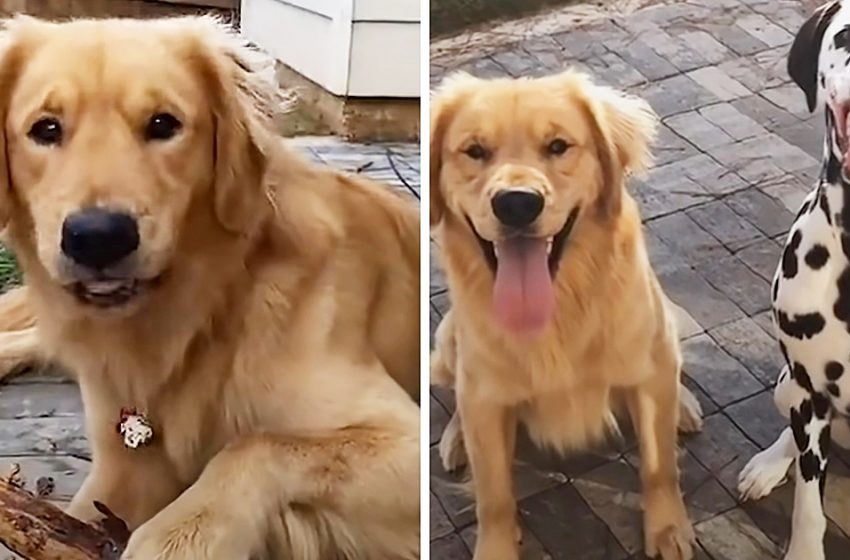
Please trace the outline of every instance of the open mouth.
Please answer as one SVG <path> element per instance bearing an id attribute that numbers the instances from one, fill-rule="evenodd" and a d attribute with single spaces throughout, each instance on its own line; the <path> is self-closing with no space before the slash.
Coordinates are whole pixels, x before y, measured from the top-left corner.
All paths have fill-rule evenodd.
<path id="1" fill-rule="evenodd" d="M 159 281 L 159 277 L 149 280 L 142 280 L 133 278 L 125 279 L 103 279 L 80 281 L 71 284 L 66 287 L 77 299 L 81 303 L 101 308 L 111 308 L 125 305 L 137 297 Z"/>
<path id="2" fill-rule="evenodd" d="M 850 158 L 848 152 L 850 148 L 850 121 L 850 105 L 841 103 L 831 108 L 833 120 L 833 126 L 838 147 L 843 159 L 846 176 L 846 167 L 850 164 Z"/>
<path id="3" fill-rule="evenodd" d="M 516 236 L 496 243 L 486 240 L 480 236 L 468 216 L 467 221 L 475 236 L 481 248 L 488 265 L 495 274 L 498 268 L 499 247 L 505 244 L 516 242 L 529 244 L 544 241 L 547 258 L 547 263 L 550 275 L 554 277 L 557 272 L 562 254 L 579 212 L 578 206 L 571 211 L 562 229 L 555 235 L 544 239 L 522 236 Z"/>
<path id="4" fill-rule="evenodd" d="M 534 237 L 518 235 L 491 242 L 483 239 L 472 226 L 487 262 L 495 275 L 493 294 L 494 311 L 497 318 L 503 325 L 515 332 L 526 333 L 537 333 L 550 321 L 554 311 L 554 278 L 580 209 L 576 208 L 571 211 L 561 231 L 551 237 Z"/>

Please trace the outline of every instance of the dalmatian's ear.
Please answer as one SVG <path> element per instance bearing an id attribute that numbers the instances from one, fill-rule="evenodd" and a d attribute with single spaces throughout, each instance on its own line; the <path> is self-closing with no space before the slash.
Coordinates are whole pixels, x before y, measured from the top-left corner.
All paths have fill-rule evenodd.
<path id="1" fill-rule="evenodd" d="M 835 0 L 818 8 L 804 24 L 796 35 L 789 54 L 787 67 L 789 75 L 805 94 L 809 110 L 813 113 L 817 105 L 818 81 L 818 60 L 825 32 L 835 15 L 841 8 L 841 0 Z"/>

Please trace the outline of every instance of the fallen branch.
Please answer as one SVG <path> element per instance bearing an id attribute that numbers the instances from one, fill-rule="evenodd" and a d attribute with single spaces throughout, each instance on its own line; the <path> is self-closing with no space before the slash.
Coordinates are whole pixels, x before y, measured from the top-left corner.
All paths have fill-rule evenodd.
<path id="1" fill-rule="evenodd" d="M 102 504 L 95 503 L 96 508 L 107 517 L 101 526 L 89 525 L 66 514 L 55 506 L 23 489 L 18 467 L 7 478 L 0 477 L 0 541 L 8 548 L 28 560 L 118 560 L 129 534 L 124 524 Z"/>

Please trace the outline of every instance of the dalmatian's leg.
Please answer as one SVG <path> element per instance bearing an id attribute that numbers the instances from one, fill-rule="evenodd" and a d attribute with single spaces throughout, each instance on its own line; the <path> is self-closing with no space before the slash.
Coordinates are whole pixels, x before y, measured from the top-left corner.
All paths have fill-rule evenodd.
<path id="1" fill-rule="evenodd" d="M 784 560 L 825 560 L 823 540 L 826 529 L 826 519 L 823 509 L 823 491 L 826 479 L 826 468 L 831 441 L 830 426 L 832 411 L 828 397 L 816 392 L 811 394 L 809 399 L 803 400 L 799 406 L 791 409 L 791 427 L 798 453 L 796 467 L 794 501 L 790 544 Z M 801 364 L 794 364 L 794 369 L 801 368 Z"/>
<path id="2" fill-rule="evenodd" d="M 776 487 L 785 482 L 788 471 L 796 455 L 797 450 L 792 431 L 790 427 L 784 430 L 779 437 L 770 447 L 754 456 L 743 469 L 739 476 L 738 492 L 743 500 L 755 500 L 765 497 Z M 774 393 L 774 400 L 777 408 L 784 417 L 790 418 L 791 409 L 804 399 L 808 398 L 808 393 L 803 389 L 791 378 L 788 366 L 785 366 L 780 373 Z"/>

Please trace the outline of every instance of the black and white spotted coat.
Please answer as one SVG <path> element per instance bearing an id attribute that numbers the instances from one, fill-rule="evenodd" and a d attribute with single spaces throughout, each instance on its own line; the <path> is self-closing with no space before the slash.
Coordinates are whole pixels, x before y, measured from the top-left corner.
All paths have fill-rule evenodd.
<path id="1" fill-rule="evenodd" d="M 810 110 L 825 102 L 826 130 L 822 168 L 817 184 L 804 201 L 790 230 L 772 285 L 773 313 L 781 350 L 787 364 L 780 373 L 775 393 L 776 405 L 789 420 L 789 427 L 770 448 L 753 458 L 741 474 L 739 488 L 745 497 L 757 498 L 765 495 L 784 479 L 792 462 L 796 461 L 794 510 L 791 537 L 785 560 L 824 560 L 823 538 L 827 527 L 823 504 L 828 456 L 833 440 L 846 447 L 850 441 L 850 184 L 837 128 L 846 126 L 846 121 L 836 123 L 836 107 L 850 106 L 850 7 L 834 2 L 823 7 L 802 27 L 789 56 L 789 73 L 806 94 Z"/>

